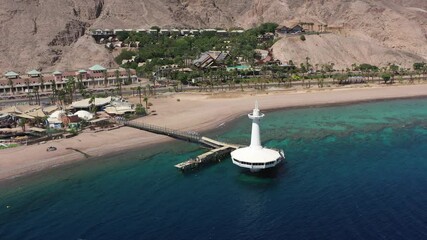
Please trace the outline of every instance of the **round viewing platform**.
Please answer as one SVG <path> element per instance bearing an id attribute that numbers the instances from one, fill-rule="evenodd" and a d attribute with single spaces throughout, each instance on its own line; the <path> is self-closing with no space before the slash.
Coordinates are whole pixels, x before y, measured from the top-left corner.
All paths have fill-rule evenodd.
<path id="1" fill-rule="evenodd" d="M 271 149 L 266 148 L 262 148 L 256 149 L 250 147 L 241 148 L 236 150 L 231 153 L 231 157 L 234 164 L 240 167 L 248 169 L 252 171 L 259 171 L 265 169 L 272 168 L 276 166 L 281 162 L 284 157 L 283 152 Z"/>
<path id="2" fill-rule="evenodd" d="M 231 157 L 234 164 L 242 168 L 246 168 L 251 170 L 252 172 L 256 172 L 265 169 L 272 168 L 278 165 L 284 158 L 284 154 L 282 150 L 277 150 L 265 148 L 261 146 L 260 128 L 259 124 L 261 119 L 265 116 L 263 113 L 261 113 L 258 107 L 258 102 L 256 102 L 252 113 L 248 114 L 248 118 L 252 120 L 252 124 L 251 143 L 249 147 L 242 148 L 235 150 L 231 153 Z"/>

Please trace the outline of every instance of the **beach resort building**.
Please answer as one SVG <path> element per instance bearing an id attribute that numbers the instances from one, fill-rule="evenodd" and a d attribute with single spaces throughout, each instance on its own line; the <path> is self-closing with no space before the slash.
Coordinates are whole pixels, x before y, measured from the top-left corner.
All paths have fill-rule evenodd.
<path id="1" fill-rule="evenodd" d="M 152 35 L 158 34 L 166 36 L 191 36 L 197 35 L 203 33 L 211 33 L 220 36 L 227 36 L 231 34 L 235 35 L 244 33 L 245 31 L 241 29 L 237 30 L 215 29 L 184 29 L 174 28 L 170 29 L 166 28 L 158 29 L 154 28 L 152 29 L 112 29 L 114 30 L 106 29 L 93 29 L 89 30 L 89 34 L 94 38 L 97 43 L 102 44 L 106 44 L 117 41 L 117 34 L 125 32 L 129 33 L 133 32 L 135 33 L 154 34 Z"/>
<path id="2" fill-rule="evenodd" d="M 305 32 L 305 29 L 299 24 L 297 24 L 291 27 L 283 26 L 278 27 L 275 32 L 276 34 L 276 36 L 291 34 L 299 34 Z"/>
<path id="3" fill-rule="evenodd" d="M 101 110 L 105 111 L 108 115 L 113 116 L 122 115 L 135 112 L 134 106 L 130 103 L 120 98 L 115 98 L 110 96 L 105 98 L 96 98 L 92 99 L 88 98 L 73 102 L 70 107 L 75 110 L 80 110 L 76 114 L 83 111 L 101 111 Z"/>
<path id="4" fill-rule="evenodd" d="M 4 74 L 4 76 L 0 77 L 0 94 L 21 93 L 26 93 L 34 91 L 36 88 L 40 91 L 49 91 L 53 89 L 53 85 L 55 85 L 56 89 L 63 89 L 69 79 L 74 78 L 76 81 L 80 79 L 85 87 L 103 87 L 114 86 L 121 81 L 123 85 L 127 83 L 130 84 L 135 83 L 139 80 L 136 75 L 136 71 L 132 69 L 109 69 L 97 64 L 87 69 L 83 69 L 72 71 L 63 71 L 45 72 L 43 73 L 36 70 L 32 70 L 22 75 L 14 71 L 10 71 Z"/>
<path id="5" fill-rule="evenodd" d="M 212 69 L 217 68 L 224 65 L 225 64 L 225 60 L 230 56 L 227 52 L 217 51 L 209 51 L 201 54 L 199 58 L 194 61 L 193 64 L 197 67 L 201 69 L 205 69 L 209 68 Z"/>

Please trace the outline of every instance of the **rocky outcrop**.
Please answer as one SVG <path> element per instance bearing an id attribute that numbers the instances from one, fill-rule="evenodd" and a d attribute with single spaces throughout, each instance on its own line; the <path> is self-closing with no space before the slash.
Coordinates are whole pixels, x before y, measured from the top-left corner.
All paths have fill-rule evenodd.
<path id="1" fill-rule="evenodd" d="M 359 56 L 352 52 L 358 45 L 377 46 L 385 50 L 375 53 L 379 56 L 371 59 L 373 64 L 380 64 L 375 59 L 388 58 L 387 53 L 392 52 L 407 59 L 427 59 L 427 0 L 393 0 L 383 1 L 361 0 L 325 0 L 321 1 L 311 0 L 146 0 L 56 0 L 31 1 L 1 0 L 0 5 L 0 33 L 2 37 L 0 44 L 0 71 L 12 70 L 23 71 L 33 68 L 53 68 L 57 65 L 66 65 L 70 68 L 83 65 L 87 66 L 103 59 L 110 63 L 111 55 L 106 49 L 100 48 L 87 38 L 85 33 L 88 28 L 145 28 L 153 26 L 190 27 L 251 27 L 262 22 L 274 21 L 281 24 L 302 21 L 333 26 L 345 26 L 345 31 L 336 35 L 330 35 L 333 39 L 323 42 L 321 46 L 338 41 L 344 43 L 340 45 L 342 52 L 349 52 L 348 56 Z M 278 45 L 276 49 L 284 58 L 291 53 L 284 47 Z M 77 56 L 85 55 L 88 49 L 97 49 L 83 59 Z M 319 50 L 314 48 L 306 54 L 317 55 Z M 350 59 L 338 59 L 347 62 L 360 58 L 354 57 Z M 370 60 L 364 57 L 359 59 Z"/>
<path id="2" fill-rule="evenodd" d="M 85 34 L 86 28 L 90 26 L 90 24 L 76 20 L 72 20 L 66 24 L 65 29 L 61 31 L 56 35 L 52 41 L 48 43 L 48 46 L 68 46 L 76 42 L 79 38 Z"/>
<path id="3" fill-rule="evenodd" d="M 335 34 L 322 34 L 320 35 L 307 35 L 304 42 L 297 36 L 289 37 L 285 37 L 279 40 L 273 47 L 274 56 L 283 62 L 288 62 L 291 60 L 295 63 L 305 63 L 308 56 L 311 64 L 319 67 L 325 64 L 333 63 L 335 69 L 345 69 L 355 63 L 373 63 L 377 65 L 384 66 L 391 62 L 405 67 L 410 68 L 414 62 L 420 62 L 426 60 L 415 54 L 405 51 L 397 49 L 391 49 L 383 46 L 375 42 L 362 40 L 351 36 L 343 36 Z"/>

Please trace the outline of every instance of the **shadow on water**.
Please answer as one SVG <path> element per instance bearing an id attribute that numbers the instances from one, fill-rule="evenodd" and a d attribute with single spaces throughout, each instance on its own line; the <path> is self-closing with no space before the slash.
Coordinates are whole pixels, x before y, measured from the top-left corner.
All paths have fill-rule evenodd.
<path id="1" fill-rule="evenodd" d="M 240 172 L 237 177 L 237 181 L 241 183 L 248 184 L 252 184 L 258 186 L 273 186 L 277 184 L 281 178 L 282 178 L 287 175 L 288 169 L 286 161 L 284 161 L 277 166 L 273 168 L 268 169 L 257 172 L 252 172 L 248 169 L 244 169 L 240 168 Z"/>
<path id="2" fill-rule="evenodd" d="M 204 163 L 192 169 L 188 169 L 183 171 L 179 171 L 182 173 L 183 176 L 191 177 L 189 176 L 197 175 L 197 174 L 209 171 L 213 171 L 211 170 L 216 167 L 217 171 L 222 168 L 217 168 L 224 165 L 225 163 L 226 165 L 228 160 L 229 161 L 231 162 L 231 159 L 226 158 L 226 159 L 210 162 Z"/>

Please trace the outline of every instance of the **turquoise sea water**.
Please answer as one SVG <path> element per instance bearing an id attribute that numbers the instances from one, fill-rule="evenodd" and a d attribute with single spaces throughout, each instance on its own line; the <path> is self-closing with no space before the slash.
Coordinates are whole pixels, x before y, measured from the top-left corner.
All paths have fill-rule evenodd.
<path id="1" fill-rule="evenodd" d="M 230 159 L 189 174 L 183 174 L 174 169 L 173 165 L 203 152 L 197 145 L 175 142 L 155 149 L 133 151 L 49 171 L 11 183 L 0 185 L 0 239 L 427 239 L 427 99 L 412 99 L 319 108 L 292 109 L 267 113 L 261 125 L 264 144 L 270 147 L 284 148 L 287 162 L 276 171 L 261 175 L 250 175 L 234 166 Z M 236 143 L 248 143 L 250 132 L 250 120 L 243 117 L 208 135 L 212 137 Z"/>

